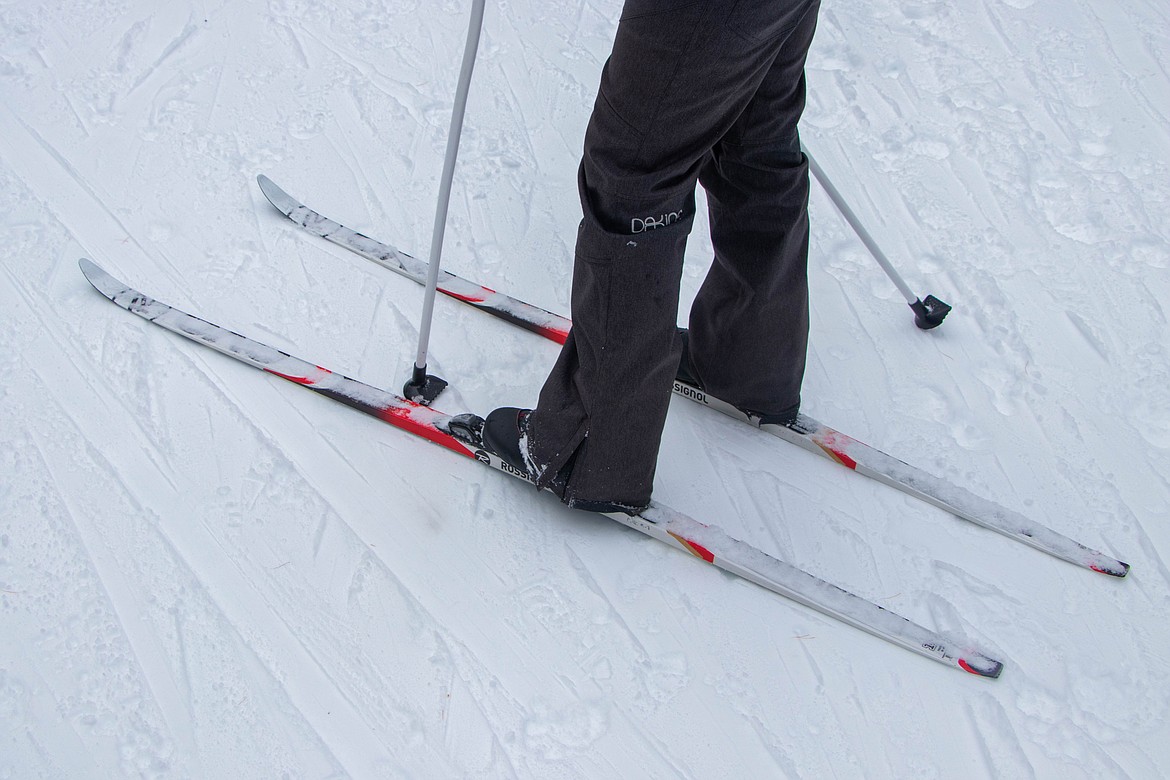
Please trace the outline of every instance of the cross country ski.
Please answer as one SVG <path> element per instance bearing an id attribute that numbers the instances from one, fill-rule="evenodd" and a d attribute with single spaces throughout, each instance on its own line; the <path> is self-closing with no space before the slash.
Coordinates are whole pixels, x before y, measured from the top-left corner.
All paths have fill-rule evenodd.
<path id="1" fill-rule="evenodd" d="M 615 512 L 607 517 L 800 604 L 945 665 L 984 677 L 999 677 L 1003 663 L 965 642 L 956 642 L 770 555 L 715 528 L 698 522 L 657 502 L 635 516 Z M 471 414 L 449 415 L 323 368 L 161 303 L 115 279 L 90 260 L 84 258 L 78 263 L 89 282 L 113 303 L 165 329 L 259 369 L 351 407 L 436 444 L 452 452 L 523 480 L 524 476 L 484 449 L 478 435 L 483 419 Z"/>
<path id="2" fill-rule="evenodd" d="M 1130 567 L 1126 563 L 1081 544 L 1032 519 L 913 466 L 803 414 L 789 425 L 763 424 L 758 416 L 747 413 L 681 380 L 674 381 L 674 393 L 732 417 L 938 507 L 962 519 L 984 527 L 1076 565 L 1116 577 L 1125 577 Z M 262 174 L 257 182 L 268 200 L 290 220 L 308 232 L 325 239 L 419 283 L 424 283 L 429 265 L 396 248 L 352 230 L 302 204 Z M 567 338 L 571 320 L 445 271 L 440 272 L 439 292 L 560 344 Z"/>

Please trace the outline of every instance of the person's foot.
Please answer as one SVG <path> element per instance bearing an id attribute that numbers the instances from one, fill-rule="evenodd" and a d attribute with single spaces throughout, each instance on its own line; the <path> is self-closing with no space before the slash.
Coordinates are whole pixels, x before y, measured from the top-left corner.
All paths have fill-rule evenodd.
<path id="1" fill-rule="evenodd" d="M 676 380 L 706 392 L 706 389 L 694 370 L 689 353 L 689 330 L 682 328 L 678 329 L 683 345 L 679 366 L 676 372 Z M 771 424 L 787 426 L 795 422 L 799 414 L 800 406 L 799 402 L 787 408 L 773 412 L 763 412 L 742 407 L 738 407 L 742 412 L 758 419 L 760 425 Z"/>
<path id="2" fill-rule="evenodd" d="M 501 407 L 491 412 L 485 419 L 482 436 L 485 447 L 515 469 L 525 474 L 534 482 L 536 477 L 531 468 L 529 459 L 526 455 L 527 447 L 527 423 L 531 410 L 512 407 Z"/>
<path id="3" fill-rule="evenodd" d="M 482 441 L 485 448 L 503 460 L 514 469 L 527 476 L 529 480 L 554 493 L 571 508 L 600 513 L 621 513 L 633 515 L 646 508 L 618 502 L 586 500 L 575 497 L 566 498 L 566 488 L 574 460 L 570 462 L 547 482 L 538 482 L 537 468 L 528 452 L 529 420 L 532 410 L 513 407 L 502 407 L 493 411 L 485 418 L 482 434 Z"/>
<path id="4" fill-rule="evenodd" d="M 770 424 L 788 426 L 796 422 L 799 415 L 800 408 L 800 404 L 798 403 L 788 408 L 774 414 L 764 414 L 748 410 L 744 411 L 758 418 L 760 425 Z"/>

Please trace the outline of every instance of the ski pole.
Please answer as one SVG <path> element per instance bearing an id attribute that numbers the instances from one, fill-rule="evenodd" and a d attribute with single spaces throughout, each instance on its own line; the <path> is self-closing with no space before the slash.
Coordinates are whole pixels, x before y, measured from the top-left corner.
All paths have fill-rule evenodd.
<path id="1" fill-rule="evenodd" d="M 915 323 L 920 329 L 927 330 L 936 327 L 942 323 L 952 307 L 931 295 L 927 295 L 925 299 L 917 298 L 846 202 L 841 194 L 807 148 L 802 144 L 802 151 L 808 159 L 811 170 L 836 207 L 901 293 L 915 314 Z"/>
<path id="2" fill-rule="evenodd" d="M 441 256 L 455 166 L 471 80 L 484 16 L 485 0 L 473 0 L 473 6 L 451 120 L 430 249 L 429 263 L 417 354 L 411 378 L 404 386 L 404 397 L 427 406 L 446 388 L 448 383 L 439 377 L 427 374 L 427 355 L 439 274 Z"/>

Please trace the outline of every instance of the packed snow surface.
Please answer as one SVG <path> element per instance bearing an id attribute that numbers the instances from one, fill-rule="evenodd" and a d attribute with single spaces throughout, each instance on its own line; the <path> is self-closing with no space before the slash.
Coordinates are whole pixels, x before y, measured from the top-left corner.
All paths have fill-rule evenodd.
<path id="1" fill-rule="evenodd" d="M 425 258 L 470 2 L 0 0 L 0 777 L 1167 778 L 1170 762 L 1170 13 L 1163 1 L 825 0 L 810 63 L 804 141 L 914 288 L 956 306 L 941 329 L 919 332 L 905 303 L 817 186 L 812 191 L 812 339 L 803 410 L 834 427 L 1134 566 L 1124 581 L 1092 573 L 1002 537 L 679 398 L 671 403 L 654 498 L 933 629 L 979 642 L 1006 662 L 999 681 L 957 673 L 717 570 L 613 522 L 563 509 L 552 499 L 423 441 L 153 326 L 113 306 L 87 284 L 76 262 L 85 255 L 142 292 L 332 370 L 393 390 L 408 377 L 420 324 L 421 288 L 375 264 L 297 229 L 270 206 L 255 184 L 260 172 L 346 226 Z M 489 5 L 465 126 L 444 256 L 449 271 L 568 314 L 580 142 L 622 3 L 515 0 Z M 533 402 L 557 346 L 452 301 L 438 301 L 429 368 L 452 383 L 437 405 L 449 413 Z M 702 224 L 688 246 L 683 302 L 694 296 L 712 252 Z"/>

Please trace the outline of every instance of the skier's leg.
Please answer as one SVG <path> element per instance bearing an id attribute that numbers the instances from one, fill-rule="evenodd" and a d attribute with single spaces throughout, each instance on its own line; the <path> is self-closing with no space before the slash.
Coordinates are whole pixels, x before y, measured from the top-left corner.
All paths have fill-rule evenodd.
<path id="1" fill-rule="evenodd" d="M 736 124 L 774 63 L 784 30 L 796 26 L 808 5 L 804 0 L 710 0 L 701 3 L 664 0 L 628 0 L 587 131 L 579 184 L 584 215 L 578 234 L 572 298 L 573 329 L 527 423 L 528 451 L 544 484 L 558 487 L 567 503 L 585 508 L 638 507 L 649 501 L 661 434 L 680 348 L 675 328 L 683 253 L 694 215 L 693 187 L 713 147 Z M 757 2 L 767 5 L 769 24 L 761 25 L 755 14 Z"/>
<path id="2" fill-rule="evenodd" d="M 699 179 L 708 194 L 710 229 L 716 257 L 691 309 L 688 354 L 690 371 L 710 393 L 741 408 L 776 416 L 794 415 L 799 406 L 808 335 L 807 253 L 808 249 L 808 165 L 800 149 L 797 125 L 805 104 L 804 61 L 815 30 L 818 4 L 814 2 L 789 36 L 749 105 L 726 136 L 716 146 Z"/>

